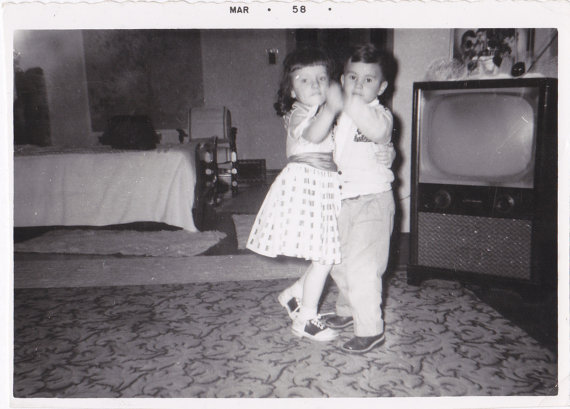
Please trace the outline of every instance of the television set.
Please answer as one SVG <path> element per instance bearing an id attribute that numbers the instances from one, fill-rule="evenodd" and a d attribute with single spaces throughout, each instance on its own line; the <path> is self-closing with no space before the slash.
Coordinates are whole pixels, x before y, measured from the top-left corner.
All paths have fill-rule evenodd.
<path id="1" fill-rule="evenodd" d="M 552 252 L 556 246 L 557 173 L 557 79 L 537 78 L 495 79 L 414 83 L 412 143 L 411 244 L 408 281 L 418 281 L 433 272 L 453 277 L 486 278 L 536 284 L 551 281 L 556 269 L 549 257 L 557 258 Z"/>
<path id="2" fill-rule="evenodd" d="M 523 87 L 499 89 L 495 88 L 454 90 L 426 90 L 421 93 L 420 107 L 421 111 L 419 134 L 424 137 L 420 140 L 420 183 L 433 183 L 506 186 L 529 188 L 533 188 L 534 153 L 538 103 L 538 88 Z"/>

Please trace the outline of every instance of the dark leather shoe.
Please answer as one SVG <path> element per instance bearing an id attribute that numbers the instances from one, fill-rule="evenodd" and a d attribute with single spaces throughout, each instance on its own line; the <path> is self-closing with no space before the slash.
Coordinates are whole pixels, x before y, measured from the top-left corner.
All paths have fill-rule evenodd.
<path id="1" fill-rule="evenodd" d="M 344 316 L 334 315 L 332 316 L 327 318 L 326 321 L 327 326 L 334 329 L 341 329 L 347 327 L 353 323 L 353 317 L 351 316 Z"/>
<path id="2" fill-rule="evenodd" d="M 342 346 L 341 349 L 346 352 L 351 353 L 358 353 L 356 354 L 364 353 L 369 351 L 375 347 L 383 344 L 385 340 L 384 334 L 379 334 L 381 335 L 366 337 L 360 337 L 356 336 Z"/>

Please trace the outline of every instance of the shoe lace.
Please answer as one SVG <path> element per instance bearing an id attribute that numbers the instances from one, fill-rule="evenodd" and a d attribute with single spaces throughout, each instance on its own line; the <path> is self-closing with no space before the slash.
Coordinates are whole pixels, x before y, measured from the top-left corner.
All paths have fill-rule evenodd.
<path id="1" fill-rule="evenodd" d="M 301 303 L 301 299 L 298 297 L 294 297 L 295 300 L 297 304 L 297 307 L 291 312 L 298 312 L 300 311 Z"/>
<path id="2" fill-rule="evenodd" d="M 334 312 L 328 312 L 326 313 L 318 314 L 318 318 L 334 315 L 336 315 L 336 313 Z"/>
<path id="3" fill-rule="evenodd" d="M 310 320 L 311 323 L 317 327 L 322 330 L 326 328 L 326 324 L 320 319 L 323 317 L 323 314 L 318 314 L 317 317 L 314 318 Z"/>

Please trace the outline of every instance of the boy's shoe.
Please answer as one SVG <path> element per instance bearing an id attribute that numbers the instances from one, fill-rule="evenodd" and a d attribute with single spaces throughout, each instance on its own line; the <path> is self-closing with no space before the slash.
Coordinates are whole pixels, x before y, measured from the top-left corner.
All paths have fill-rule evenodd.
<path id="1" fill-rule="evenodd" d="M 353 322 L 353 317 L 351 316 L 344 316 L 334 315 L 326 319 L 326 322 L 327 326 L 333 329 L 341 329 L 350 326 Z"/>
<path id="2" fill-rule="evenodd" d="M 286 309 L 289 316 L 293 321 L 296 318 L 299 312 L 301 303 L 299 298 L 293 296 L 288 288 L 279 294 L 278 299 L 279 303 Z"/>
<path id="3" fill-rule="evenodd" d="M 355 336 L 341 347 L 342 350 L 349 353 L 354 353 L 358 354 L 367 352 L 375 347 L 383 344 L 386 339 L 383 333 L 377 336 L 363 337 Z"/>
<path id="4" fill-rule="evenodd" d="M 293 334 L 299 337 L 305 337 L 317 341 L 330 341 L 338 337 L 338 333 L 334 330 L 327 327 L 325 323 L 318 317 L 305 321 L 303 321 L 298 319 L 293 321 L 293 325 L 292 330 Z"/>

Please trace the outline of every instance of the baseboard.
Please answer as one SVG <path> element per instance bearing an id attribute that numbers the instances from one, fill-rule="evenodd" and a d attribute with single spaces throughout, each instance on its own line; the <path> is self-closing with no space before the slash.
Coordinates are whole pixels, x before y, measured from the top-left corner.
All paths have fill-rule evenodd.
<path id="1" fill-rule="evenodd" d="M 266 172 L 266 183 L 270 185 L 274 181 L 277 176 L 282 170 L 283 169 L 267 169 Z"/>

